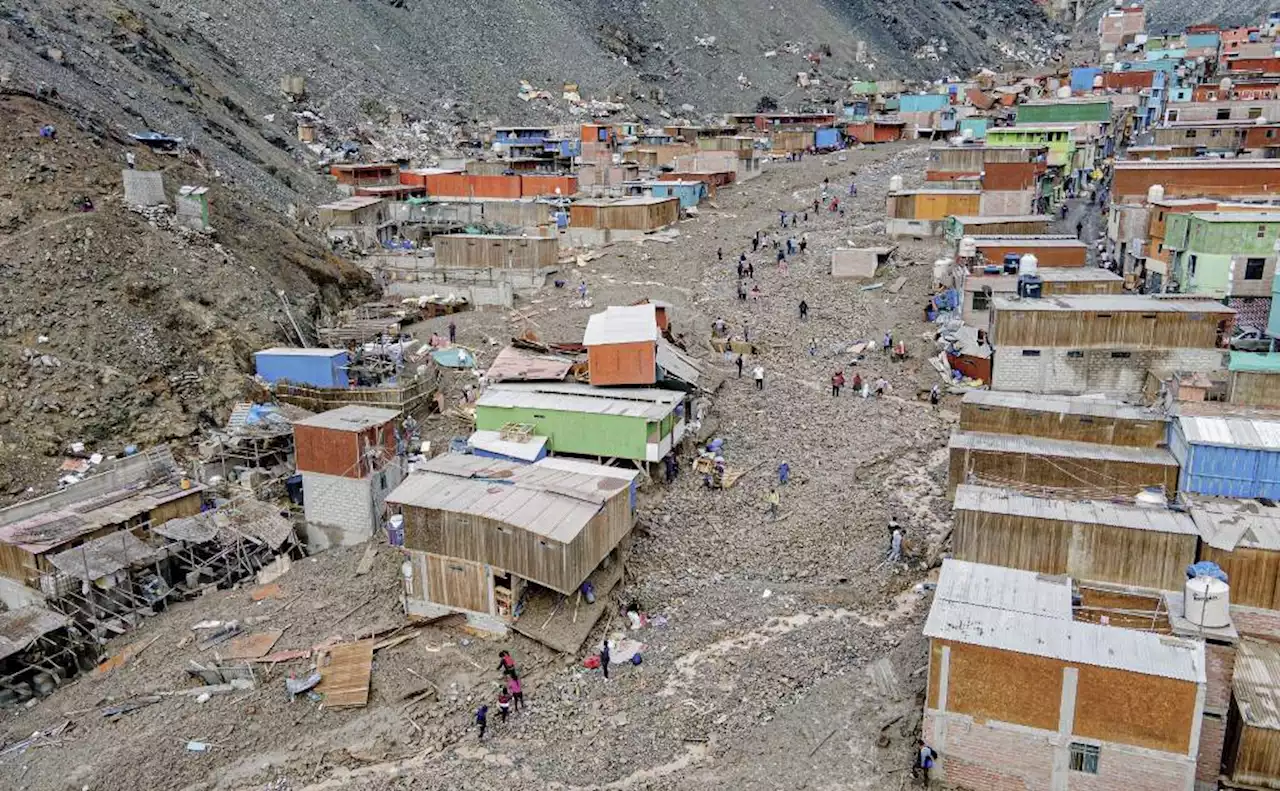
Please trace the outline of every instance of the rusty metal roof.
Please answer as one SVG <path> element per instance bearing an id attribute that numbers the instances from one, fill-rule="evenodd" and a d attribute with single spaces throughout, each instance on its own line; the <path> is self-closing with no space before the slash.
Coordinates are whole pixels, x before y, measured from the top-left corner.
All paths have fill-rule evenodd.
<path id="1" fill-rule="evenodd" d="M 31 605 L 10 611 L 0 612 L 0 661 L 25 649 L 41 636 L 67 625 L 69 621 L 65 616 L 38 606 Z"/>
<path id="2" fill-rule="evenodd" d="M 1280 645 L 1244 639 L 1239 645 L 1236 656 L 1232 684 L 1234 696 L 1243 722 L 1246 726 L 1271 730 L 1280 730 Z"/>
<path id="3" fill-rule="evenodd" d="M 575 363 L 571 358 L 554 355 L 538 354 L 508 346 L 500 351 L 488 368 L 486 376 L 490 382 L 519 381 L 563 381 Z"/>

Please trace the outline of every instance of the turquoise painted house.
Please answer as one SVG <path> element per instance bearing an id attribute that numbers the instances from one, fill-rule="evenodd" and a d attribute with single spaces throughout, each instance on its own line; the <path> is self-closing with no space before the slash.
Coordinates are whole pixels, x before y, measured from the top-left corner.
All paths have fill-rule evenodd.
<path id="1" fill-rule="evenodd" d="M 658 198 L 674 197 L 679 199 L 681 209 L 696 207 L 707 194 L 707 184 L 699 181 L 667 181 L 663 182 L 652 182 L 650 186 L 653 197 Z"/>
<path id="2" fill-rule="evenodd" d="M 967 132 L 974 140 L 982 140 L 986 138 L 987 134 L 988 119 L 980 117 L 962 118 L 959 123 L 959 129 L 962 136 L 965 136 Z"/>
<path id="3" fill-rule="evenodd" d="M 950 106 L 950 97 L 946 94 L 910 94 L 904 93 L 899 96 L 899 112 L 904 113 L 940 111 Z"/>

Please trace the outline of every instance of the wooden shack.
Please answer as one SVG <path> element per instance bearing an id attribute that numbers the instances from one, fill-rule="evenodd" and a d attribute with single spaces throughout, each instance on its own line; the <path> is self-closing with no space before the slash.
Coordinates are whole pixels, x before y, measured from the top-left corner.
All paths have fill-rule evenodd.
<path id="1" fill-rule="evenodd" d="M 1203 537 L 1199 559 L 1216 563 L 1229 576 L 1231 604 L 1270 610 L 1280 610 L 1280 507 L 1265 504 L 1257 499 L 1222 498 L 1188 495 L 1183 497 Z"/>
<path id="2" fill-rule="evenodd" d="M 655 304 L 643 304 L 631 306 L 611 306 L 604 311 L 590 316 L 582 343 L 587 347 L 590 382 L 592 386 L 622 385 L 654 385 L 657 380 L 657 348 L 660 337 Z"/>
<path id="3" fill-rule="evenodd" d="M 1052 347 L 1124 349 L 1158 349 L 1215 348 L 1227 322 L 1234 317 L 1235 311 L 1218 302 L 1192 299 L 1166 299 L 1137 295 L 1103 295 L 1099 296 L 1068 296 L 1040 299 L 995 299 L 991 324 L 994 345 L 1014 347 Z"/>
<path id="4" fill-rule="evenodd" d="M 56 571 L 50 560 L 54 555 L 124 530 L 138 530 L 143 534 L 171 519 L 199 514 L 204 487 L 181 479 L 181 473 L 166 450 L 161 450 L 118 460 L 96 474 L 56 492 L 0 509 L 0 602 L 15 608 L 33 602 L 31 589 L 39 590 L 41 576 Z"/>
<path id="5" fill-rule="evenodd" d="M 960 215 L 979 212 L 982 190 L 944 189 L 928 189 L 892 192 L 887 199 L 887 217 L 893 219 L 904 219 L 940 221 L 951 215 Z"/>
<path id="6" fill-rule="evenodd" d="M 359 187 L 379 185 L 390 185 L 399 183 L 399 166 L 391 161 L 382 163 L 342 163 L 331 165 L 330 174 L 338 183 L 348 187 Z"/>
<path id="7" fill-rule="evenodd" d="M 1054 218 L 1048 215 L 1008 215 L 978 216 L 974 214 L 955 214 L 946 218 L 944 225 L 944 232 L 947 239 L 955 243 L 964 236 L 988 235 L 1046 235 Z"/>
<path id="8" fill-rule="evenodd" d="M 450 268 L 475 269 L 517 269 L 533 271 L 555 268 L 558 262 L 559 250 L 559 240 L 555 237 L 537 237 L 467 234 L 451 234 L 434 236 L 432 242 L 435 252 L 436 266 Z"/>
<path id="9" fill-rule="evenodd" d="M 618 200 L 589 200 L 577 201 L 570 206 L 570 225 L 576 227 L 614 230 L 647 232 L 656 231 L 674 224 L 679 220 L 679 198 L 632 197 Z"/>
<path id="10" fill-rule="evenodd" d="M 1243 789 L 1280 789 L 1280 646 L 1274 643 L 1243 639 L 1238 647 L 1231 682 L 1232 692 L 1221 759 L 1225 787 Z"/>
<path id="11" fill-rule="evenodd" d="M 1036 497 L 1008 489 L 961 484 L 955 494 L 953 548 L 956 559 L 1026 570 L 1051 575 L 1068 575 L 1082 580 L 1161 590 L 1182 590 L 1186 566 L 1195 562 L 1199 534 L 1191 516 L 1173 510 L 1100 501 L 1077 501 Z"/>
<path id="12" fill-rule="evenodd" d="M 387 502 L 404 516 L 404 548 L 407 560 L 405 586 L 406 610 L 410 615 L 425 616 L 461 611 L 478 627 L 500 630 L 520 619 L 536 618 L 537 622 L 518 629 L 539 639 L 557 613 L 565 620 L 574 612 L 569 632 L 576 630 L 578 644 L 610 602 L 609 592 L 621 574 L 599 574 L 600 563 L 620 549 L 635 522 L 635 472 L 576 460 L 545 458 L 531 464 L 460 454 L 445 454 L 425 463 L 393 492 Z M 573 594 L 590 578 L 596 586 L 597 601 L 556 608 L 553 603 Z M 532 616 L 540 600 L 552 604 L 543 608 L 548 617 Z M 575 650 L 572 640 L 558 647 Z"/>
<path id="13" fill-rule="evenodd" d="M 1164 449 L 1111 446 L 1082 442 L 956 430 L 950 440 L 949 494 L 953 494 L 961 483 L 978 483 L 1071 499 L 1131 498 L 1148 488 L 1161 487 L 1166 497 L 1173 498 L 1177 493 L 1178 465 L 1171 453 Z"/>
<path id="14" fill-rule="evenodd" d="M 1025 436 L 1126 447 L 1151 448 L 1167 447 L 1168 417 L 1154 410 L 1113 400 L 1085 397 L 979 390 L 965 393 L 961 407 L 959 428 L 963 431 Z"/>
<path id="15" fill-rule="evenodd" d="M 1001 265 L 1007 255 L 1034 255 L 1040 267 L 1084 268 L 1088 263 L 1088 246 L 1074 237 L 1063 236 L 1009 235 L 980 235 L 972 237 L 977 251 L 990 265 Z"/>

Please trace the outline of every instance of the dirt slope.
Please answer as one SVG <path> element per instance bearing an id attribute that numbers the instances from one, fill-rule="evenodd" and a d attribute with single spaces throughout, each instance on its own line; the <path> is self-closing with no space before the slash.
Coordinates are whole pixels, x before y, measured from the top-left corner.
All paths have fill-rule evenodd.
<path id="1" fill-rule="evenodd" d="M 91 117 L 69 113 L 29 96 L 0 95 L 0 305 L 0 498 L 20 494 L 27 485 L 49 482 L 67 443 L 80 440 L 111 453 L 127 443 L 146 444 L 190 435 L 200 424 L 225 419 L 225 407 L 239 395 L 250 367 L 250 351 L 285 336 L 277 323 L 286 321 L 276 292 L 283 290 L 298 309 L 338 300 L 340 288 L 359 289 L 365 278 L 243 195 L 225 187 L 190 162 L 139 151 L 139 169 L 163 169 L 169 197 L 183 184 L 209 184 L 214 237 L 206 238 L 156 227 L 124 206 L 120 176 L 126 147 Z M 55 139 L 41 138 L 39 128 L 47 123 L 56 127 Z M 82 213 L 76 204 L 87 195 L 96 210 Z"/>

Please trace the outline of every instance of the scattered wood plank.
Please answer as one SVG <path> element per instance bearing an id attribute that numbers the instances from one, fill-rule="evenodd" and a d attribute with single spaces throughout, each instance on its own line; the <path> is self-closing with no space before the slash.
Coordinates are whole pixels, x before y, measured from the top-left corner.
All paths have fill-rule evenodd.
<path id="1" fill-rule="evenodd" d="M 320 669 L 321 679 L 315 690 L 324 695 L 324 705 L 329 708 L 365 707 L 368 703 L 375 640 L 365 640 L 336 645 L 328 650 L 328 663 Z"/>
<path id="2" fill-rule="evenodd" d="M 308 649 L 302 649 L 298 650 L 289 650 L 279 651 L 258 657 L 249 658 L 249 661 L 262 663 L 273 664 L 307 658 L 311 657 L 312 651 Z"/>
<path id="3" fill-rule="evenodd" d="M 890 293 L 897 293 L 902 289 L 906 282 L 906 276 L 900 276 L 889 285 L 887 289 Z"/>
<path id="4" fill-rule="evenodd" d="M 156 636 L 145 642 L 134 643 L 124 647 L 120 652 L 99 664 L 95 670 L 95 674 L 104 675 L 124 666 L 130 662 L 158 640 L 160 636 Z"/>
<path id="5" fill-rule="evenodd" d="M 218 652 L 220 658 L 226 660 L 233 660 L 256 659 L 267 655 L 283 634 L 283 629 L 274 629 L 242 636 L 232 640 L 228 643 L 226 648 Z"/>
<path id="6" fill-rule="evenodd" d="M 357 565 L 355 572 L 355 576 L 361 576 L 368 573 L 372 568 L 373 563 L 376 556 L 377 545 L 369 541 Z"/>
<path id="7" fill-rule="evenodd" d="M 250 596 L 251 600 L 255 602 L 281 597 L 283 594 L 281 587 L 275 583 L 259 586 L 251 591 Z"/>

